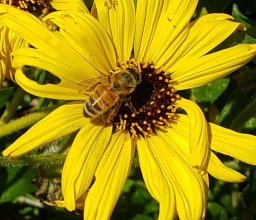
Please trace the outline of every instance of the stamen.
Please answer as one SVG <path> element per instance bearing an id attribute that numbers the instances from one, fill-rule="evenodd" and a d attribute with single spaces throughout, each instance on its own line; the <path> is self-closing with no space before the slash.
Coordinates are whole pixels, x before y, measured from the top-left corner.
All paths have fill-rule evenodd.
<path id="1" fill-rule="evenodd" d="M 26 11 L 40 18 L 44 17 L 47 14 L 51 11 L 53 11 L 53 9 L 50 3 L 52 1 L 50 0 L 0 0 L 0 3 L 5 4 L 11 5 L 18 8 L 18 9 Z"/>
<path id="2" fill-rule="evenodd" d="M 139 63 L 133 59 L 127 62 L 119 63 L 117 69 L 122 68 L 134 68 L 141 76 L 141 83 L 137 86 L 135 90 L 122 105 L 119 111 L 119 117 L 114 117 L 114 130 L 121 129 L 119 128 L 125 129 L 130 132 L 131 136 L 135 139 L 138 135 L 149 136 L 155 133 L 156 129 L 166 129 L 175 118 L 176 106 L 174 106 L 176 100 L 180 98 L 172 84 L 172 80 L 170 74 L 162 68 L 156 69 L 154 64 L 152 62 L 144 63 Z"/>

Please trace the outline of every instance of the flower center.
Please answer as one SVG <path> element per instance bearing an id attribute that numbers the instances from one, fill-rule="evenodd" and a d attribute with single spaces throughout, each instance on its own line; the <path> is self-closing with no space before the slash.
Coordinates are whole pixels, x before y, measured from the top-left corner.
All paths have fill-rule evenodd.
<path id="1" fill-rule="evenodd" d="M 120 130 L 124 129 L 130 132 L 130 133 L 134 138 L 138 135 L 147 135 L 154 134 L 156 129 L 161 129 L 166 128 L 172 119 L 176 111 L 176 107 L 174 105 L 175 101 L 180 98 L 175 89 L 171 83 L 171 76 L 165 71 L 160 69 L 156 69 L 154 65 L 151 63 L 144 64 L 140 63 L 134 63 L 132 67 L 137 69 L 137 73 L 141 75 L 141 83 L 137 86 L 135 90 L 132 94 L 128 96 L 126 100 L 122 105 L 118 113 L 113 121 L 114 129 L 116 130 Z M 130 67 L 132 65 L 129 63 Z"/>
<path id="2" fill-rule="evenodd" d="M 8 4 L 18 8 L 22 10 L 26 11 L 40 18 L 43 17 L 47 14 L 53 9 L 50 3 L 52 1 L 50 0 L 0 0 L 0 3 L 4 4 Z"/>

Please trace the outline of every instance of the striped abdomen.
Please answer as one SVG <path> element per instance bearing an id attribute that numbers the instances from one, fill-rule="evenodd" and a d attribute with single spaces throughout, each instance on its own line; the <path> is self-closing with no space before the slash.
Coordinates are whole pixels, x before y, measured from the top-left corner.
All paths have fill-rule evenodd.
<path id="1" fill-rule="evenodd" d="M 107 111 L 108 110 L 118 102 L 119 98 L 119 96 L 108 86 L 101 84 L 97 84 L 94 90 L 94 91 L 89 98 L 85 103 L 84 108 L 84 115 L 92 118 L 97 116 Z"/>

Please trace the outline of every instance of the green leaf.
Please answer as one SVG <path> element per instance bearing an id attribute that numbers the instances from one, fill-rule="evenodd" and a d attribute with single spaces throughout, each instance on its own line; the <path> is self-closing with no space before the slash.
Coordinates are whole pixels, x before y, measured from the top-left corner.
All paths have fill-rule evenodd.
<path id="1" fill-rule="evenodd" d="M 34 176 L 34 174 L 33 169 L 32 169 L 28 167 L 21 167 L 23 168 L 17 167 L 12 167 L 10 168 L 6 168 L 7 172 L 7 178 L 5 178 L 5 184 L 4 182 L 2 186 L 3 188 L 1 190 L 2 192 L 0 196 L 0 203 L 11 201 L 17 197 L 25 194 L 30 193 L 35 191 L 36 187 L 31 183 Z M 1 181 L 3 181 L 5 174 L 2 173 L 4 172 L 0 172 Z"/>
<path id="2" fill-rule="evenodd" d="M 256 43 L 256 39 L 242 31 L 238 30 L 234 33 L 234 40 L 236 43 L 243 44 L 254 44 Z"/>
<path id="3" fill-rule="evenodd" d="M 153 200 L 145 206 L 145 212 L 146 214 L 157 213 L 159 212 L 159 204 L 154 200 Z"/>
<path id="4" fill-rule="evenodd" d="M 135 190 L 133 194 L 131 200 L 132 198 L 132 203 L 135 204 L 141 204 L 146 203 L 149 199 L 150 201 L 151 196 L 150 195 L 146 189 L 143 183 L 139 181 L 135 182 L 134 186 Z"/>
<path id="5" fill-rule="evenodd" d="M 143 215 L 139 214 L 137 215 L 130 220 L 153 220 L 153 218 Z"/>
<path id="6" fill-rule="evenodd" d="M 13 88 L 11 87 L 7 87 L 7 88 L 2 89 L 4 90 L 0 90 L 0 108 L 2 108 L 6 103 L 9 97 L 12 93 L 13 92 Z"/>
<path id="7" fill-rule="evenodd" d="M 127 179 L 123 187 L 123 193 L 128 193 L 131 189 L 131 188 L 134 184 L 134 180 L 128 179 Z"/>
<path id="8" fill-rule="evenodd" d="M 235 130 L 241 131 L 245 131 L 252 130 L 256 128 L 256 96 L 251 103 L 241 110 L 241 111 L 233 121 L 231 125 L 231 128 Z"/>
<path id="9" fill-rule="evenodd" d="M 211 219 L 217 219 L 216 217 L 218 217 L 222 216 L 223 217 L 218 219 L 227 219 L 229 218 L 222 218 L 226 215 L 227 217 L 227 213 L 224 207 L 219 204 L 215 202 L 209 202 L 207 206 L 207 209 L 210 214 L 213 218 Z"/>
<path id="10" fill-rule="evenodd" d="M 206 102 L 211 103 L 215 102 L 218 98 L 220 96 L 221 96 L 228 86 L 230 81 L 229 78 L 222 78 L 224 79 L 220 79 L 206 85 L 202 86 L 198 88 L 192 89 L 192 94 L 198 102 Z"/>
<path id="11" fill-rule="evenodd" d="M 216 12 L 223 12 L 228 6 L 231 2 L 231 0 L 213 0 L 215 1 L 209 0 L 200 0 L 199 3 L 198 7 L 200 8 L 201 7 L 205 7 L 209 13 Z"/>
<path id="12" fill-rule="evenodd" d="M 221 111 L 219 115 L 219 117 L 216 123 L 228 128 L 232 128 L 234 130 L 242 132 L 252 132 L 256 127 L 256 114 L 255 110 L 256 104 L 255 97 L 252 101 L 250 93 L 246 93 L 242 91 L 238 88 L 236 88 L 229 96 L 229 97 Z"/>
<path id="13" fill-rule="evenodd" d="M 241 23 L 249 25 L 253 23 L 250 19 L 243 14 L 242 13 L 239 9 L 238 5 L 237 4 L 233 4 L 232 12 L 232 16 L 234 17 L 236 21 L 241 22 Z"/>
<path id="14" fill-rule="evenodd" d="M 237 88 L 229 95 L 229 97 L 221 111 L 219 117 L 217 121 L 217 124 L 220 124 L 224 126 L 225 127 L 230 127 L 230 125 L 236 116 L 237 115 L 237 111 L 243 109 L 247 102 L 248 102 L 247 98 L 248 99 L 247 95 Z"/>

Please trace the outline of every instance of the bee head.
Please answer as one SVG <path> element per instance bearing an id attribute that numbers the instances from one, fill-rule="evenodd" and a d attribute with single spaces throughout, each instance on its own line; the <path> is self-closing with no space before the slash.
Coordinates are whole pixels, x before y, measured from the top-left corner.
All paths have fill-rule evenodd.
<path id="1" fill-rule="evenodd" d="M 113 83 L 113 87 L 112 87 L 116 92 L 129 94 L 133 92 L 138 84 L 141 82 L 141 78 L 138 73 L 134 69 L 130 68 L 126 68 L 126 69 L 121 70 L 116 73 L 114 82 Z"/>

